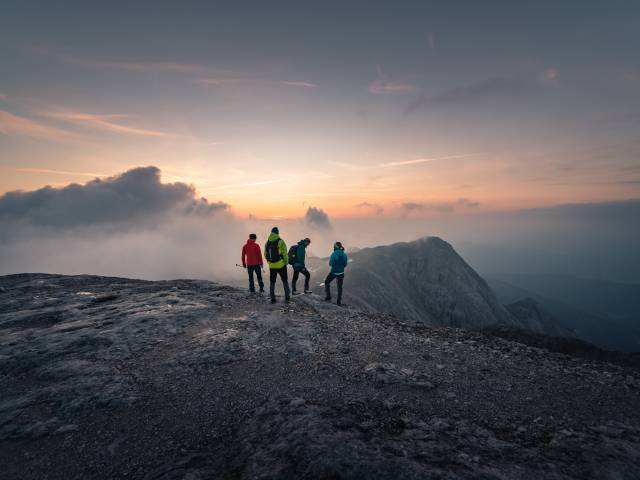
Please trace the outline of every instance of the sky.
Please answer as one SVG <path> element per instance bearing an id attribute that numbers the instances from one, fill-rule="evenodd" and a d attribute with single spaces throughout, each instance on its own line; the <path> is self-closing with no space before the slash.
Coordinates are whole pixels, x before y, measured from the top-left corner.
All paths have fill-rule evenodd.
<path id="1" fill-rule="evenodd" d="M 229 205 L 236 215 L 263 218 L 299 218 L 311 205 L 336 218 L 371 217 L 422 217 L 502 211 L 639 198 L 640 192 L 640 6 L 636 1 L 593 2 L 194 2 L 40 2 L 24 0 L 3 2 L 0 35 L 0 193 L 60 186 L 114 176 L 136 167 L 157 166 L 164 182 L 183 182 L 194 186 L 197 196 Z"/>

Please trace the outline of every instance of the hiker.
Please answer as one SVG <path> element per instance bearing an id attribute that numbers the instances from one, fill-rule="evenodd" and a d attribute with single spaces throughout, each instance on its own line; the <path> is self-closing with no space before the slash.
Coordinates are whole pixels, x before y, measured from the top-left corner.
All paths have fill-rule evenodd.
<path id="1" fill-rule="evenodd" d="M 309 238 L 305 238 L 297 243 L 297 245 L 291 247 L 289 251 L 289 264 L 293 266 L 294 273 L 293 274 L 291 290 L 292 295 L 298 294 L 296 291 L 296 284 L 301 272 L 305 278 L 304 289 L 304 293 L 307 294 L 313 293 L 309 289 L 310 273 L 306 268 L 305 264 L 306 248 L 311 242 Z"/>
<path id="2" fill-rule="evenodd" d="M 280 238 L 278 227 L 273 227 L 267 241 L 265 248 L 265 255 L 270 271 L 270 294 L 271 304 L 276 303 L 275 292 L 275 284 L 279 274 L 284 287 L 286 304 L 290 301 L 290 293 L 287 274 L 287 248 L 285 242 Z"/>
<path id="3" fill-rule="evenodd" d="M 330 285 L 333 280 L 337 279 L 338 294 L 337 301 L 337 305 L 341 305 L 342 297 L 344 274 L 344 270 L 348 263 L 348 259 L 341 242 L 335 242 L 334 246 L 334 250 L 330 257 L 329 262 L 331 269 L 325 280 L 325 290 L 326 294 L 325 301 L 331 301 L 331 294 Z"/>
<path id="4" fill-rule="evenodd" d="M 264 283 L 263 283 L 261 271 L 263 267 L 263 262 L 261 248 L 256 242 L 257 236 L 253 232 L 243 247 L 241 256 L 242 262 L 242 266 L 247 269 L 249 280 L 249 290 L 251 293 L 255 293 L 254 274 L 256 275 L 260 293 L 264 293 Z"/>

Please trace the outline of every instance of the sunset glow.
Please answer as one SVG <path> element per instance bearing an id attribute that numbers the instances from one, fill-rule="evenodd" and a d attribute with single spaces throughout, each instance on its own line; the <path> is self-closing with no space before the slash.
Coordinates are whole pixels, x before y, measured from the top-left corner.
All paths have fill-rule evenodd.
<path id="1" fill-rule="evenodd" d="M 320 31 L 333 20 L 326 10 L 317 13 L 316 22 L 301 29 L 294 10 L 280 16 L 262 6 L 252 12 L 212 6 L 210 15 L 175 18 L 174 33 L 166 33 L 139 8 L 84 41 L 80 19 L 87 24 L 113 11 L 61 9 L 49 24 L 38 21 L 50 13 L 44 4 L 37 11 L 11 6 L 2 26 L 0 54 L 5 73 L 0 81 L 0 193 L 61 185 L 116 175 L 136 166 L 158 166 L 165 181 L 193 184 L 201 197 L 228 203 L 236 214 L 262 217 L 300 217 L 308 205 L 320 206 L 333 217 L 420 216 L 499 211 L 558 204 L 611 201 L 638 197 L 640 186 L 638 163 L 640 152 L 637 117 L 640 82 L 635 59 L 639 40 L 629 15 L 620 12 L 616 29 L 592 28 L 600 18 L 595 8 L 575 23 L 575 37 L 533 10 L 505 8 L 503 29 L 477 5 L 459 13 L 456 22 L 445 21 L 446 13 L 415 6 L 412 15 L 382 8 L 369 13 L 370 24 L 354 23 L 358 9 L 343 11 L 330 40 L 319 42 Z M 221 19 L 242 17 L 239 32 L 225 29 Z M 553 16 L 570 17 L 569 9 L 559 7 Z M 625 49 L 614 48 L 617 40 L 625 41 Z M 588 62 L 580 52 L 591 50 Z"/>

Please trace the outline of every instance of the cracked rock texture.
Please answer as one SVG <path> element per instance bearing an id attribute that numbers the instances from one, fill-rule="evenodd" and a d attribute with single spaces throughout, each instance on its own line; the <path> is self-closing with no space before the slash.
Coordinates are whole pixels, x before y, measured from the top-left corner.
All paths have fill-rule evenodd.
<path id="1" fill-rule="evenodd" d="M 0 479 L 130 478 L 153 479 L 362 479 L 403 478 L 482 479 L 640 479 L 640 375 L 637 369 L 558 353 L 482 333 L 450 328 L 420 328 L 396 318 L 328 304 L 316 295 L 295 296 L 291 304 L 270 305 L 266 298 L 212 282 L 187 280 L 155 282 L 103 277 L 28 274 L 0 277 Z"/>

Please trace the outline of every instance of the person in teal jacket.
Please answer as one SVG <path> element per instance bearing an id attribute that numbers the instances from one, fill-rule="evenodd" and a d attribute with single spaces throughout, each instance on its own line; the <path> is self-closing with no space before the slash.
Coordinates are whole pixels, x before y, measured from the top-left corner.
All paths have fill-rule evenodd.
<path id="1" fill-rule="evenodd" d="M 335 242 L 334 246 L 334 250 L 329 259 L 329 264 L 331 269 L 325 280 L 325 290 L 326 294 L 325 301 L 331 301 L 331 295 L 330 284 L 335 278 L 337 281 L 338 291 L 337 304 L 341 306 L 342 299 L 344 275 L 344 271 L 348 263 L 348 258 L 341 243 L 342 242 Z"/>
<path id="2" fill-rule="evenodd" d="M 305 264 L 306 248 L 311 242 L 310 238 L 305 238 L 297 243 L 295 262 L 293 266 L 294 273 L 293 274 L 291 290 L 292 290 L 292 295 L 296 295 L 296 285 L 300 272 L 305 276 L 304 291 L 305 294 L 313 293 L 309 290 L 310 272 L 306 268 Z"/>
<path id="3" fill-rule="evenodd" d="M 283 284 L 285 295 L 285 301 L 287 304 L 290 300 L 290 294 L 287 271 L 287 248 L 285 242 L 280 238 L 278 227 L 273 227 L 265 245 L 264 254 L 270 270 L 270 295 L 271 303 L 276 303 L 275 288 L 277 277 L 280 276 Z"/>

